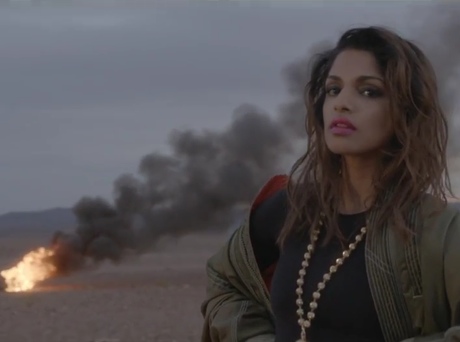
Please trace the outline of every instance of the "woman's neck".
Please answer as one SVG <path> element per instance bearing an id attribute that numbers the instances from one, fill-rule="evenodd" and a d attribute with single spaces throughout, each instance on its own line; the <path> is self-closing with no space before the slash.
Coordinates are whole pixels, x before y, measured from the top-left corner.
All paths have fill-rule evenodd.
<path id="1" fill-rule="evenodd" d="M 376 194 L 375 192 L 374 181 L 378 165 L 375 158 L 367 159 L 352 157 L 343 157 L 342 170 L 343 183 L 341 201 L 339 209 L 339 212 L 343 214 L 348 214 L 359 213 L 368 210 L 372 204 Z"/>

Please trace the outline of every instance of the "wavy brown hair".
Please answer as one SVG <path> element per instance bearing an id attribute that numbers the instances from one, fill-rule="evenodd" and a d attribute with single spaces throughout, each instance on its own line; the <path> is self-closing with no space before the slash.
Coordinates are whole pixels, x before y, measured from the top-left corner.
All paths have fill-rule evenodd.
<path id="1" fill-rule="evenodd" d="M 311 66 L 311 77 L 305 89 L 305 102 L 307 113 L 305 125 L 308 139 L 307 152 L 293 165 L 287 190 L 290 204 L 290 209 L 283 229 L 278 240 L 281 245 L 291 233 L 310 231 L 305 227 L 315 227 L 319 221 L 321 211 L 325 214 L 326 242 L 335 236 L 342 239 L 337 222 L 342 180 L 341 169 L 341 156 L 332 153 L 326 146 L 324 136 L 323 107 L 325 96 L 325 81 L 335 59 L 343 50 L 354 49 L 372 53 L 376 60 L 381 71 L 390 100 L 390 115 L 394 132 L 391 142 L 381 150 L 381 162 L 379 172 L 374 183 L 377 195 L 371 207 L 377 210 L 376 227 L 381 227 L 390 220 L 399 233 L 406 237 L 412 232 L 406 221 L 412 208 L 420 203 L 423 194 L 430 193 L 441 200 L 442 205 L 446 204 L 448 196 L 452 195 L 447 167 L 446 152 L 448 136 L 447 121 L 439 102 L 436 78 L 431 64 L 422 51 L 413 43 L 402 38 L 390 30 L 380 27 L 351 28 L 342 35 L 334 48 L 325 52 L 314 56 Z"/>

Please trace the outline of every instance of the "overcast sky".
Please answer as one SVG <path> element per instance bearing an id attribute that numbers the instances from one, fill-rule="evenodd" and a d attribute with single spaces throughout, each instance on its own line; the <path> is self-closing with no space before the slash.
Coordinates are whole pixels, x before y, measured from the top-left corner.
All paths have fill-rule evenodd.
<path id="1" fill-rule="evenodd" d="M 256 4 L 216 1 L 194 2 L 187 5 L 172 1 L 167 5 L 127 0 L 111 6 L 108 0 L 101 6 L 58 6 L 51 4 L 31 7 L 26 1 L 17 0 L 0 6 L 0 162 L 0 213 L 22 210 L 36 210 L 58 206 L 71 206 L 83 195 L 99 195 L 111 197 L 112 183 L 122 172 L 136 172 L 139 160 L 144 155 L 155 150 L 165 151 L 168 132 L 174 128 L 221 129 L 231 120 L 232 111 L 242 103 L 253 103 L 273 113 L 287 95 L 280 71 L 286 64 L 304 55 L 311 44 L 326 39 L 335 40 L 343 30 L 356 25 L 379 24 L 387 25 L 409 36 L 413 35 L 409 13 L 414 10 L 407 4 L 391 1 L 386 4 L 367 2 L 342 5 L 305 2 L 257 1 Z"/>

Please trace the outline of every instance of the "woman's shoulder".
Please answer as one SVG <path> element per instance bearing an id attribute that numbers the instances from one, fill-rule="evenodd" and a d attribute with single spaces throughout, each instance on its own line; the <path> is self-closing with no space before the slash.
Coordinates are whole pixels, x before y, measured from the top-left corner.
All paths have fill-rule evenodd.
<path id="1" fill-rule="evenodd" d="M 288 205 L 288 199 L 286 187 L 287 183 L 287 176 L 281 175 L 272 178 L 262 187 L 252 204 L 251 209 L 249 225 L 253 241 L 260 241 L 262 245 L 270 244 L 274 245 L 286 218 Z"/>
<path id="2" fill-rule="evenodd" d="M 278 175 L 271 178 L 261 189 L 254 200 L 251 207 L 251 221 L 256 222 L 263 221 L 265 222 L 276 221 L 287 214 L 288 201 L 287 190 L 286 188 L 288 179 L 286 175 Z"/>
<path id="3" fill-rule="evenodd" d="M 260 220 L 268 222 L 275 221 L 286 216 L 287 215 L 288 203 L 287 193 L 286 189 L 280 189 L 267 198 L 255 208 L 253 210 L 252 215 L 251 215 L 254 221 L 260 221 Z"/>
<path id="4" fill-rule="evenodd" d="M 287 215 L 287 195 L 285 177 L 279 177 L 275 179 L 272 178 L 261 190 L 255 200 L 251 209 L 249 225 L 250 239 L 256 261 L 260 270 L 265 270 L 276 261 L 279 256 L 279 249 L 277 244 L 277 240 Z"/>
<path id="5" fill-rule="evenodd" d="M 251 210 L 255 210 L 262 204 L 266 205 L 266 202 L 269 200 L 273 201 L 273 198 L 281 193 L 285 193 L 289 179 L 288 175 L 280 174 L 272 177 L 262 186 L 256 196 L 252 202 L 251 206 Z"/>
<path id="6" fill-rule="evenodd" d="M 425 197 L 422 203 L 422 212 L 425 216 L 422 226 L 422 236 L 426 237 L 425 241 L 427 241 L 432 245 L 436 244 L 440 246 L 445 246 L 446 243 L 453 239 L 460 245 L 460 203 L 456 202 L 448 202 L 446 206 L 438 199 L 431 195 Z"/>
<path id="7" fill-rule="evenodd" d="M 433 220 L 439 224 L 448 225 L 454 221 L 459 219 L 460 215 L 460 202 L 449 202 L 446 204 L 441 200 L 431 195 L 425 195 L 422 201 L 421 210 L 423 215 L 428 218 L 427 222 L 433 222 Z"/>
<path id="8" fill-rule="evenodd" d="M 420 266 L 423 295 L 416 298 L 423 298 L 424 306 L 426 313 L 426 322 L 444 322 L 446 327 L 450 326 L 450 311 L 452 307 L 456 307 L 460 301 L 460 273 L 458 272 L 460 261 L 460 220 L 460 213 L 458 203 L 447 203 L 447 205 L 432 196 L 427 196 L 422 203 L 422 210 L 427 214 L 425 220 L 420 225 L 422 228 L 419 240 L 419 250 L 420 254 L 416 260 L 420 260 Z M 439 209 L 439 205 L 443 206 Z"/>
<path id="9" fill-rule="evenodd" d="M 442 214 L 443 220 L 447 226 L 445 240 L 449 240 L 449 244 L 450 243 L 454 242 L 457 249 L 460 244 L 460 203 L 456 202 L 448 203 Z"/>

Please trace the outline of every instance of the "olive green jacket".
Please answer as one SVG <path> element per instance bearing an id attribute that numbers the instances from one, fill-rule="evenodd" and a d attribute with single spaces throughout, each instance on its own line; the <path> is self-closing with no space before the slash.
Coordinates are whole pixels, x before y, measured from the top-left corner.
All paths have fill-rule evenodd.
<path id="1" fill-rule="evenodd" d="M 372 222 L 375 215 L 371 213 L 369 230 L 366 241 L 366 266 L 371 291 L 386 342 L 460 342 L 460 213 L 449 204 L 441 213 L 416 223 L 417 234 L 411 243 L 404 245 L 389 226 L 379 229 L 373 229 Z M 208 280 L 206 297 L 201 308 L 204 320 L 201 342 L 273 342 L 275 333 L 272 313 L 268 291 L 257 265 L 251 245 L 249 230 L 249 210 L 245 221 L 236 231 L 222 249 L 209 259 L 206 267 Z M 429 196 L 418 210 L 424 212 L 432 206 L 433 199 Z"/>

